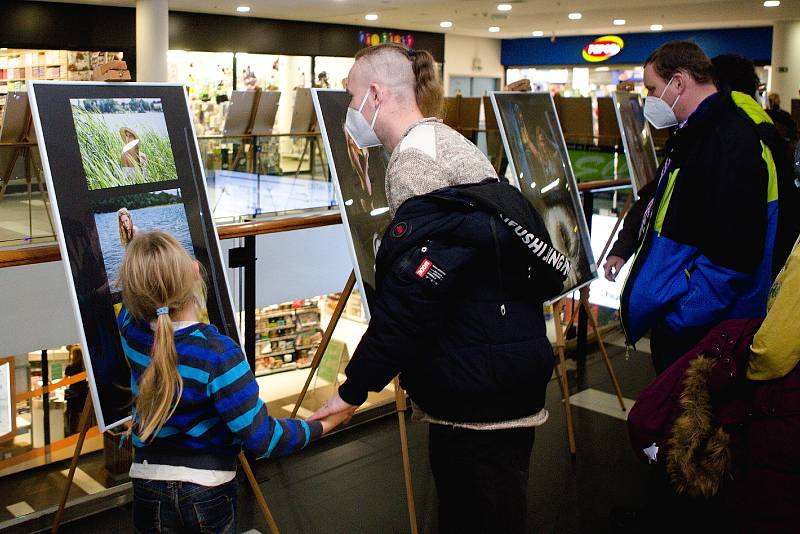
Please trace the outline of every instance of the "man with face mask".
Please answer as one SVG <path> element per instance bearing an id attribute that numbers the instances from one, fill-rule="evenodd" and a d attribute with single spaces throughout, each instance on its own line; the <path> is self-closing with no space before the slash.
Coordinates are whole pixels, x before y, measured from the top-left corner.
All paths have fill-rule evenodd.
<path id="1" fill-rule="evenodd" d="M 640 231 L 642 241 L 621 295 L 621 320 L 629 343 L 635 343 L 650 329 L 651 350 L 656 371 L 661 372 L 700 340 L 709 327 L 725 319 L 764 316 L 771 279 L 771 267 L 777 220 L 777 174 L 771 151 L 760 139 L 756 126 L 771 120 L 750 96 L 724 89 L 719 91 L 712 80 L 712 63 L 699 47 L 692 42 L 673 42 L 660 46 L 645 62 L 644 79 L 648 94 L 644 109 L 645 118 L 656 128 L 678 127 L 666 147 L 666 157 L 660 168 L 656 196 L 647 206 Z"/>
<path id="2" fill-rule="evenodd" d="M 311 420 L 335 413 L 350 412 L 366 401 L 369 391 L 379 392 L 398 374 L 414 405 L 414 420 L 429 422 L 429 456 L 439 499 L 439 533 L 522 533 L 526 531 L 528 473 L 535 427 L 547 421 L 544 398 L 555 360 L 545 330 L 542 302 L 558 295 L 570 270 L 569 260 L 553 247 L 542 218 L 518 190 L 498 179 L 489 161 L 477 147 L 437 119 L 442 91 L 431 55 L 392 44 L 369 47 L 359 54 L 348 78 L 347 89 L 353 98 L 344 127 L 360 149 L 381 144 L 392 153 L 386 172 L 386 194 L 393 220 L 382 239 L 376 258 L 376 292 L 370 302 L 371 322 L 345 371 L 347 379 Z"/>

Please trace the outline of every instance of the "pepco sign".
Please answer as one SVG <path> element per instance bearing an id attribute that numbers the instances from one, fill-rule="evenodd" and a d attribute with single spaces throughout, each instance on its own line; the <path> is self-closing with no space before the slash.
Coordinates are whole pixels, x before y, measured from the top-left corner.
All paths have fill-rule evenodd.
<path id="1" fill-rule="evenodd" d="M 621 37 L 612 35 L 606 35 L 598 38 L 584 47 L 582 53 L 583 59 L 589 62 L 600 62 L 615 56 L 621 52 L 624 47 L 624 42 Z"/>

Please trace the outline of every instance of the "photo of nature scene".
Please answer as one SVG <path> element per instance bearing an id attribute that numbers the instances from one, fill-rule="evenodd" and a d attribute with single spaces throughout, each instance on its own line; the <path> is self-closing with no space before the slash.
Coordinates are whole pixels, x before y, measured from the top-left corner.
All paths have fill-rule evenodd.
<path id="1" fill-rule="evenodd" d="M 177 180 L 176 167 L 165 120 L 161 100 L 156 98 L 115 98 L 111 99 L 74 99 L 70 100 L 83 165 L 89 190 L 93 190 L 139 184 Z"/>

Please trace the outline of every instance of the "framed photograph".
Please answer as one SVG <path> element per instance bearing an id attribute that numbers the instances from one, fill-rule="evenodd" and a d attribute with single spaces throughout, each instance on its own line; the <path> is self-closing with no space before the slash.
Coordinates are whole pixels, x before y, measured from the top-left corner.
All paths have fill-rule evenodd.
<path id="1" fill-rule="evenodd" d="M 239 337 L 218 239 L 209 207 L 204 173 L 184 86 L 178 84 L 28 82 L 28 93 L 57 235 L 79 333 L 90 390 L 101 432 L 129 420 L 131 407 L 130 372 L 123 353 L 115 318 L 121 306 L 121 291 L 116 277 L 127 245 L 140 232 L 158 229 L 171 233 L 205 269 L 208 289 L 206 317 L 224 334 L 238 341 Z"/>
<path id="2" fill-rule="evenodd" d="M 374 297 L 375 285 L 375 259 L 383 234 L 391 221 L 385 190 L 385 176 L 390 154 L 382 147 L 360 150 L 344 130 L 345 119 L 351 96 L 343 90 L 313 89 L 312 94 L 323 141 L 335 184 L 336 194 L 342 217 L 361 295 L 365 297 L 364 303 L 366 316 L 369 320 L 369 302 Z"/>
<path id="3" fill-rule="evenodd" d="M 649 125 L 644 117 L 641 97 L 636 93 L 616 91 L 612 95 L 622 138 L 633 187 L 636 194 L 646 184 L 656 179 L 657 170 L 658 166 L 654 144 Z"/>
<path id="4" fill-rule="evenodd" d="M 554 247 L 570 258 L 573 269 L 564 285 L 564 292 L 556 300 L 588 284 L 598 276 L 588 229 L 582 207 L 576 182 L 552 97 L 549 93 L 494 92 L 490 95 L 505 149 L 516 185 L 543 217 Z"/>

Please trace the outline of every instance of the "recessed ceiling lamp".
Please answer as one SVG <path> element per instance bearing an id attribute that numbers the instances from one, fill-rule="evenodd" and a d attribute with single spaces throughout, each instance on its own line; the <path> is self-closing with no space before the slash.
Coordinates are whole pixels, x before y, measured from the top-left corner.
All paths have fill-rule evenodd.
<path id="1" fill-rule="evenodd" d="M 650 30 L 653 31 L 660 31 L 663 29 L 663 25 L 659 24 L 653 24 L 650 26 Z"/>
<path id="2" fill-rule="evenodd" d="M 763 2 L 763 6 L 766 7 L 779 7 L 781 3 L 779 0 L 767 0 Z"/>
<path id="3" fill-rule="evenodd" d="M 450 28 L 453 26 L 453 22 L 449 21 L 441 21 L 439 24 L 441 28 Z"/>
<path id="4" fill-rule="evenodd" d="M 500 32 L 500 27 L 494 26 L 492 26 L 488 28 L 488 31 L 492 33 L 496 33 Z"/>
<path id="5" fill-rule="evenodd" d="M 575 13 L 569 13 L 568 17 L 570 21 L 571 20 L 579 20 L 582 18 L 582 14 L 577 12 L 573 12 Z"/>
<path id="6" fill-rule="evenodd" d="M 251 11 L 251 7 L 249 6 L 238 6 L 236 9 L 237 12 L 242 13 L 247 13 Z"/>
<path id="7" fill-rule="evenodd" d="M 511 4 L 503 3 L 504 4 L 499 4 L 496 6 L 498 11 L 505 12 L 511 11 L 513 6 Z"/>
<path id="8" fill-rule="evenodd" d="M 614 25 L 618 26 L 622 26 L 626 24 L 626 20 L 624 19 L 614 19 L 613 22 Z"/>
<path id="9" fill-rule="evenodd" d="M 537 31 L 533 31 L 532 34 L 535 37 L 542 37 L 544 34 L 544 32 L 540 30 L 535 30 Z"/>
<path id="10" fill-rule="evenodd" d="M 378 20 L 378 18 L 379 18 L 377 14 L 368 14 L 364 16 L 365 20 L 372 21 Z"/>

